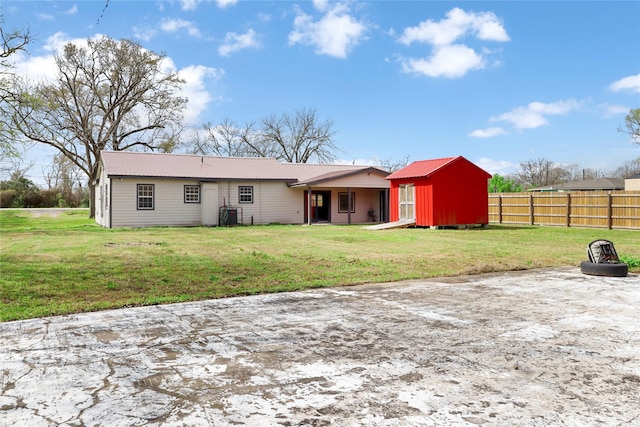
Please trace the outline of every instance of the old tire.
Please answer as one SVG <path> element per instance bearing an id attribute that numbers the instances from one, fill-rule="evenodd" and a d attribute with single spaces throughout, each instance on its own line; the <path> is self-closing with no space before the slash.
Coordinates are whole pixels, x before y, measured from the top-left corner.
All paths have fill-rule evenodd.
<path id="1" fill-rule="evenodd" d="M 588 261 L 582 261 L 580 265 L 580 269 L 583 274 L 599 276 L 620 277 L 626 277 L 628 273 L 628 265 L 625 263 L 595 263 Z"/>

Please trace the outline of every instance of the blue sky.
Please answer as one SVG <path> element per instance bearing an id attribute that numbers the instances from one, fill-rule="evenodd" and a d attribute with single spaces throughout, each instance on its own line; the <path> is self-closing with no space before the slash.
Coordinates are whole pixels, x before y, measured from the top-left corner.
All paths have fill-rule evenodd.
<path id="1" fill-rule="evenodd" d="M 427 159 L 461 155 L 492 173 L 514 173 L 521 161 L 541 158 L 606 172 L 640 156 L 640 146 L 631 144 L 618 130 L 630 108 L 640 108 L 640 1 L 461 1 L 196 1 L 22 1 L 0 0 L 1 11 L 6 29 L 29 27 L 36 40 L 29 48 L 29 56 L 16 56 L 17 70 L 34 78 L 45 78 L 53 73 L 52 51 L 66 43 L 103 34 L 116 39 L 129 38 L 156 52 L 164 52 L 186 81 L 185 94 L 190 101 L 185 118 L 192 127 L 229 118 L 241 124 L 267 116 L 307 108 L 315 109 L 320 117 L 333 120 L 341 162 L 372 163 L 379 159 Z M 30 174 L 39 175 L 48 153 L 37 147 L 29 153 L 39 161 Z"/>

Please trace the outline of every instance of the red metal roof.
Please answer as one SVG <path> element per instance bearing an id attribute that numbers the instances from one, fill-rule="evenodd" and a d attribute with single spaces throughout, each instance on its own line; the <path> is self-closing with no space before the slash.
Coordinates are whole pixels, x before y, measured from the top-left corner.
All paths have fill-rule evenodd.
<path id="1" fill-rule="evenodd" d="M 436 159 L 416 161 L 405 167 L 389 175 L 386 179 L 398 179 L 422 177 L 426 177 L 432 174 L 446 165 L 462 157 L 461 155 L 456 157 L 451 157 Z"/>

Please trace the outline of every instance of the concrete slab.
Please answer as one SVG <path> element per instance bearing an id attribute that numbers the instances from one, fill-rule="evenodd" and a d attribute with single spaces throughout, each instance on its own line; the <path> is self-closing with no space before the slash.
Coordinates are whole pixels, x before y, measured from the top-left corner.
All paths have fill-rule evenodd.
<path id="1" fill-rule="evenodd" d="M 0 324 L 0 426 L 87 426 L 178 425 L 251 426 L 336 425 L 340 426 L 545 425 L 640 425 L 640 277 L 611 278 L 582 275 L 576 267 L 328 289 L 119 310 Z"/>

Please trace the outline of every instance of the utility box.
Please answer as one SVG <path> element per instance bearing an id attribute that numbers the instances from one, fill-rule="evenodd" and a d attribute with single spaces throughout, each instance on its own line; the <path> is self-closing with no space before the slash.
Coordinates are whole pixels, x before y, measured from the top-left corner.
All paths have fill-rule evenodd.
<path id="1" fill-rule="evenodd" d="M 224 206 L 220 208 L 220 213 L 219 224 L 225 226 L 230 226 L 238 224 L 238 212 L 237 208 Z"/>

